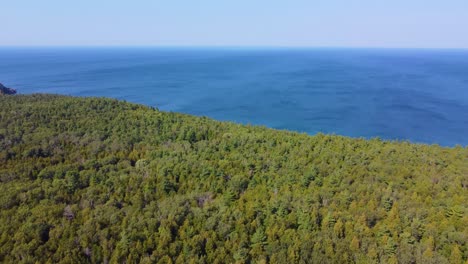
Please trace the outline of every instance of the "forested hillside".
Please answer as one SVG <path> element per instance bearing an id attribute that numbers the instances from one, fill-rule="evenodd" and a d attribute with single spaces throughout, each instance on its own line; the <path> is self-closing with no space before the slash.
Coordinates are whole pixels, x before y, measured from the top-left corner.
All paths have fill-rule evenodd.
<path id="1" fill-rule="evenodd" d="M 103 98 L 78 98 L 50 95 L 17 95 L 0 97 L 0 263 L 219 263 L 468 263 L 468 147 L 448 148 L 375 139 L 369 140 L 319 134 L 315 136 L 215 121 L 206 118 L 165 112 L 139 105 Z"/>

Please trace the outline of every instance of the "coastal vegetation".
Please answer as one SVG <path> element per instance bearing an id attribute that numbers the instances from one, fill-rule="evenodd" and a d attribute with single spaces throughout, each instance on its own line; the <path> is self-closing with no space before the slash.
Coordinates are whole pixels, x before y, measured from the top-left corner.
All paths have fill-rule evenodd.
<path id="1" fill-rule="evenodd" d="M 315 136 L 254 126 L 215 121 L 208 118 L 160 111 L 155 108 L 104 98 L 80 98 L 52 95 L 16 95 L 0 97 L 0 262 L 39 263 L 409 263 L 466 263 L 468 258 L 468 148 L 459 146 L 448 148 L 439 146 L 319 134 Z"/>

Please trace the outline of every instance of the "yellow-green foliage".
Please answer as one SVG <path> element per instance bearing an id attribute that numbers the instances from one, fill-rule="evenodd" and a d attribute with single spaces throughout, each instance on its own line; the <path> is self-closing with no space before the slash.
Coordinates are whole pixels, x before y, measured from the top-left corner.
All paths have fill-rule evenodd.
<path id="1" fill-rule="evenodd" d="M 208 118 L 161 112 L 155 109 L 110 99 L 69 97 L 48 95 L 0 97 L 0 262 L 45 263 L 106 263 L 235 263 L 435 263 L 466 262 L 468 257 L 468 149 L 460 147 L 450 148 L 389 141 L 357 139 L 319 134 L 315 136 L 215 121 Z"/>

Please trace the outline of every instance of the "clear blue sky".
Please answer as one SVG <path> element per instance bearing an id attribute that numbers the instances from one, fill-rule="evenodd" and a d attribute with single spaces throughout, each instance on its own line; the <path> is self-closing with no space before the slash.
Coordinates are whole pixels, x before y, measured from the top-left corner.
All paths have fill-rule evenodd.
<path id="1" fill-rule="evenodd" d="M 332 46 L 349 47 L 409 47 L 432 48 L 468 48 L 468 0 L 183 0 L 74 0 L 1 0 L 0 45 L 12 46 L 21 45 L 70 45 L 74 46 L 87 45 L 141 45 L 148 46 L 159 45 L 166 46 L 179 45 L 194 46 Z"/>

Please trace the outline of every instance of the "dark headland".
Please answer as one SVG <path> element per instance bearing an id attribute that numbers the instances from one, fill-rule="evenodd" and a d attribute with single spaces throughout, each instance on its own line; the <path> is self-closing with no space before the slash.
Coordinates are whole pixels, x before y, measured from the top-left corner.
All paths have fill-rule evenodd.
<path id="1" fill-rule="evenodd" d="M 6 87 L 1 83 L 0 84 L 0 95 L 12 95 L 17 93 L 18 92 L 14 89 Z"/>

